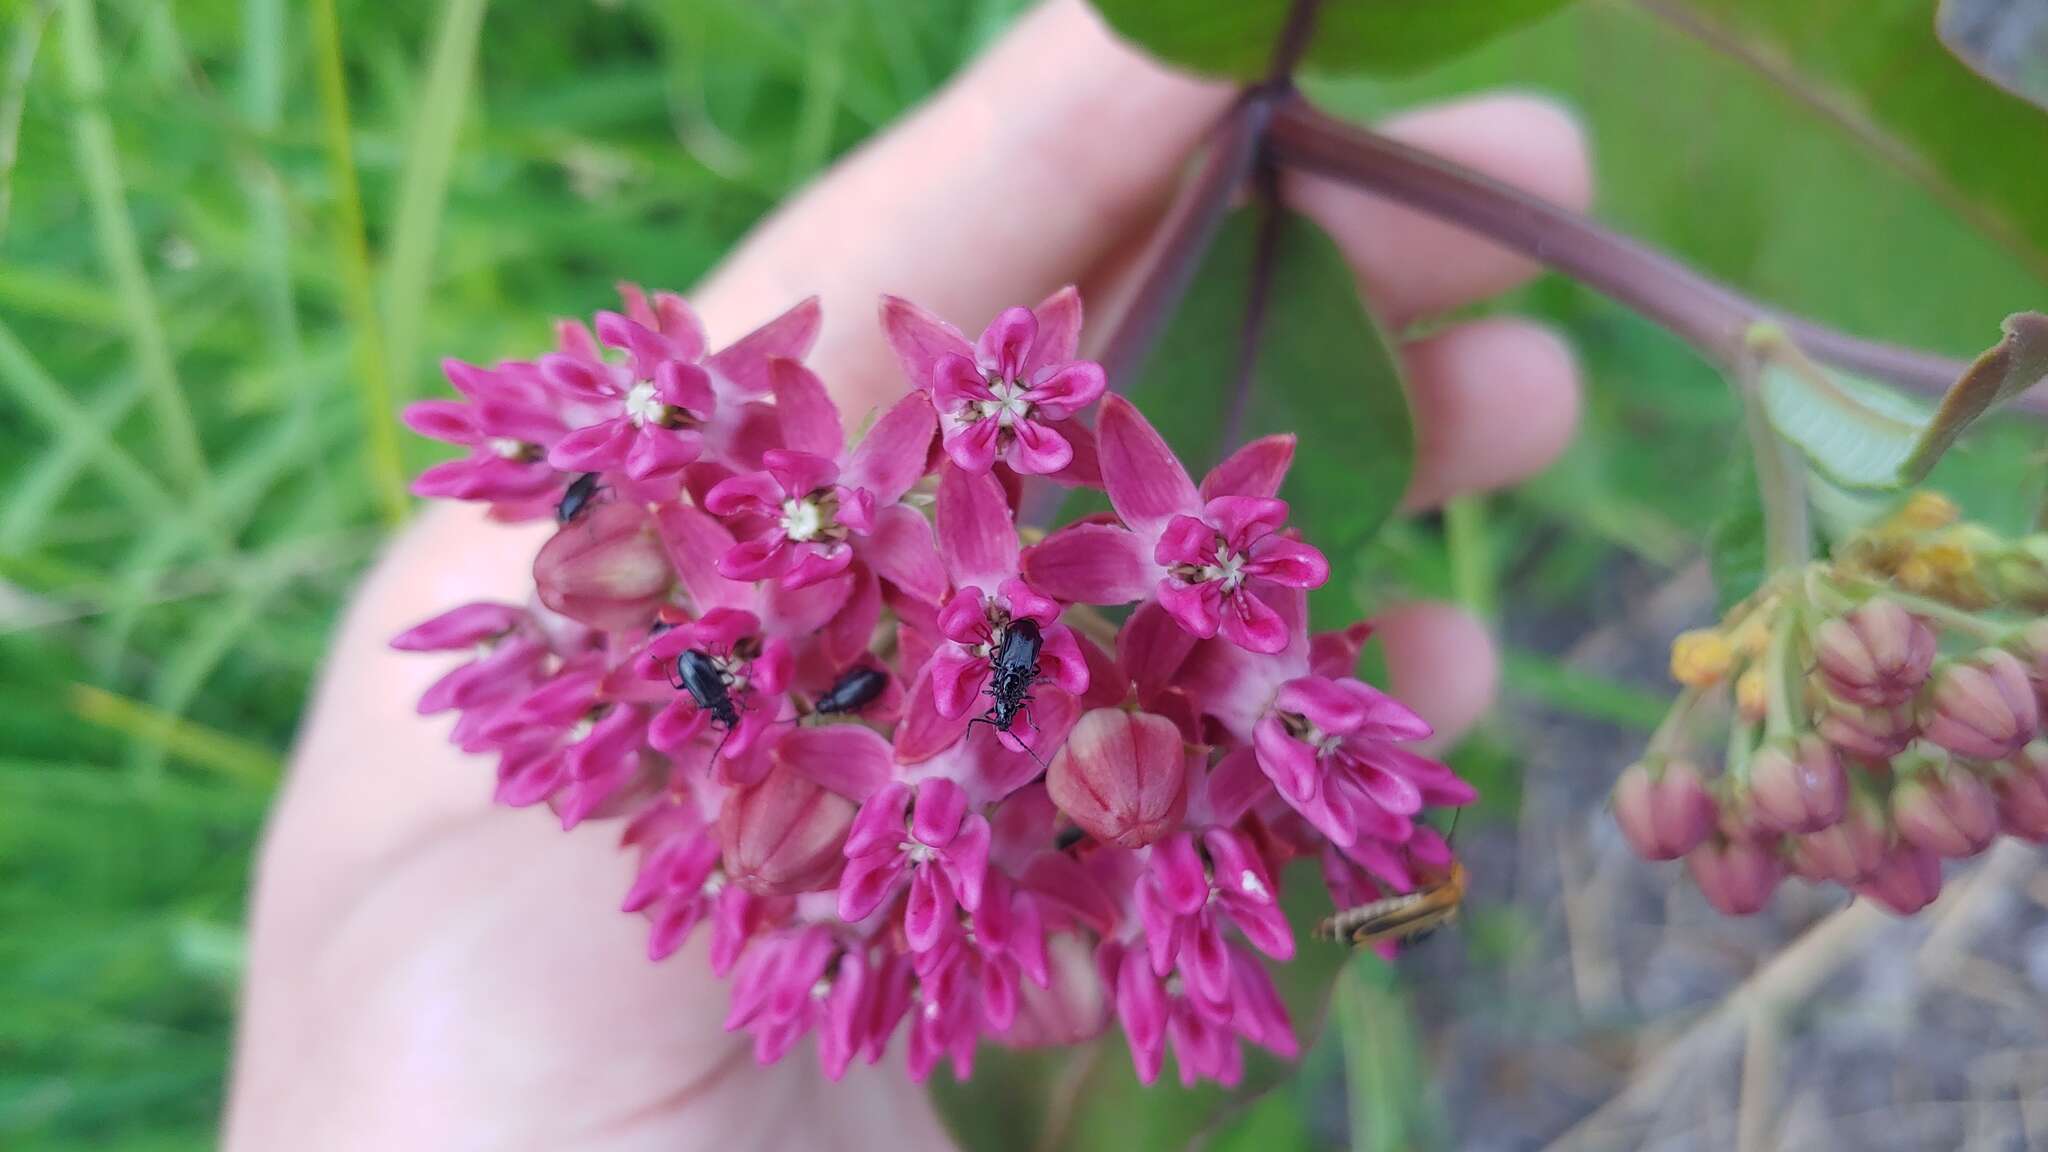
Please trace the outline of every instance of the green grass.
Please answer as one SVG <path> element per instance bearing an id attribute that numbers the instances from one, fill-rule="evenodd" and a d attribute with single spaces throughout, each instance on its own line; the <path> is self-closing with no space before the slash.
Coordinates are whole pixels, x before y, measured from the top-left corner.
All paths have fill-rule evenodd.
<path id="1" fill-rule="evenodd" d="M 785 194 L 927 93 L 999 30 L 1018 0 L 511 0 L 394 4 L 379 0 L 0 0 L 0 565 L 0 1001 L 0 1148 L 203 1148 L 212 1144 L 239 966 L 248 853 L 341 598 L 389 527 L 410 513 L 402 482 L 433 455 L 398 435 L 395 406 L 438 390 L 437 359 L 530 353 L 555 315 L 590 312 L 620 278 L 684 288 Z M 1514 80 L 1555 89 L 1587 114 L 1604 172 L 1603 213 L 1744 285 L 1850 325 L 1963 352 L 1989 341 L 1998 315 L 2048 296 L 2029 265 L 1755 77 L 1623 8 L 1595 2 L 1413 82 L 1332 86 L 1323 95 L 1357 113 Z M 1573 332 L 1592 378 L 1585 442 L 1529 491 L 1456 507 L 1445 524 L 1399 524 L 1370 549 L 1360 589 L 1369 602 L 1412 592 L 1453 595 L 1505 619 L 1530 609 L 1598 616 L 1602 574 L 1621 553 L 1670 569 L 1694 554 L 1735 418 L 1713 377 L 1657 331 L 1570 286 L 1544 281 L 1515 299 Z M 1379 973 L 1354 973 L 1337 1020 L 1381 1004 L 1380 1023 L 1319 1047 L 1302 1082 L 1263 1068 L 1264 1097 L 1153 1093 L 1143 1113 L 1162 1140 L 1201 1127 L 1188 1105 L 1229 1108 L 1218 1146 L 1309 1139 L 1292 1104 L 1308 1091 L 1342 1095 L 1344 1055 L 1357 1093 L 1417 1095 L 1355 1135 L 1363 1148 L 1430 1131 L 1411 1025 L 1387 1023 L 1401 992 Z M 1509 689 L 1531 700 L 1636 728 L 1653 721 L 1655 686 L 1609 684 L 1521 651 L 1509 663 Z M 2036 437 L 2002 432 L 1948 470 L 1954 482 L 1990 494 L 2011 491 Z M 1121 1051 L 1110 1051 L 1077 1128 L 1112 1141 L 1131 1087 Z M 1497 737 L 1484 753 L 1506 796 L 1517 766 Z"/>

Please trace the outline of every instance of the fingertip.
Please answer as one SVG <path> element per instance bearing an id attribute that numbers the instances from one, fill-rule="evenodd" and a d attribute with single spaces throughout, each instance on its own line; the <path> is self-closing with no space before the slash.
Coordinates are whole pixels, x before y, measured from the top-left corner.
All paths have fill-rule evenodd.
<path id="1" fill-rule="evenodd" d="M 1443 602 L 1413 602 L 1389 608 L 1375 619 L 1375 634 L 1385 649 L 1393 693 L 1427 720 L 1437 731 L 1431 742 L 1438 749 L 1452 744 L 1490 709 L 1497 693 L 1500 671 L 1496 648 L 1486 626 L 1463 608 Z"/>
<path id="2" fill-rule="evenodd" d="M 1390 118 L 1381 128 L 1388 136 L 1478 168 L 1544 200 L 1577 212 L 1590 208 L 1593 188 L 1590 149 L 1582 120 L 1568 105 L 1553 96 L 1529 90 L 1497 90 L 1404 113 Z"/>
<path id="3" fill-rule="evenodd" d="M 1416 469 L 1405 504 L 1410 508 L 1434 506 L 1457 494 L 1494 489 L 1526 479 L 1548 467 L 1569 446 L 1578 426 L 1582 406 L 1577 359 L 1569 344 L 1553 329 L 1525 318 L 1495 317 L 1459 325 L 1403 348 L 1417 437 Z"/>

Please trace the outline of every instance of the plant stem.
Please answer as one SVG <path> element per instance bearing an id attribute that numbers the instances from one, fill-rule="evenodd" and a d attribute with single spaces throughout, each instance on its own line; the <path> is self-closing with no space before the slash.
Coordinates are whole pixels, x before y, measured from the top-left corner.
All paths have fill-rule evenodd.
<path id="1" fill-rule="evenodd" d="M 1800 673 L 1794 662 L 1796 641 L 1801 631 L 1804 612 L 1803 600 L 1789 589 L 1778 609 L 1766 654 L 1765 682 L 1767 686 L 1765 731 L 1772 738 L 1788 737 L 1794 733 L 1795 715 L 1795 694 Z"/>
<path id="2" fill-rule="evenodd" d="M 1670 257 L 1518 189 L 1322 113 L 1298 97 L 1283 99 L 1273 113 L 1266 144 L 1279 161 L 1328 176 L 1464 227 L 1572 277 L 1648 317 L 1726 367 L 1742 363 L 1745 333 L 1760 321 L 1781 326 L 1808 355 L 1835 367 L 1925 393 L 1942 394 L 1963 375 L 1965 363 L 1921 351 L 1860 339 L 1797 316 L 1779 312 L 1695 272 Z M 2015 397 L 2013 407 L 2048 414 L 2048 394 Z"/>
<path id="3" fill-rule="evenodd" d="M 1254 386 L 1258 360 L 1265 329 L 1280 231 L 1284 221 L 1284 208 L 1279 199 L 1276 170 L 1269 164 L 1258 164 L 1254 176 L 1257 211 L 1253 253 L 1241 325 L 1233 393 L 1222 427 L 1218 446 L 1225 455 L 1239 445 Z"/>
<path id="4" fill-rule="evenodd" d="M 1199 172 L 1179 191 L 1150 247 L 1143 276 L 1126 309 L 1116 322 L 1097 358 L 1113 391 L 1130 385 L 1185 291 L 1202 256 L 1224 216 L 1230 200 L 1251 169 L 1271 113 L 1272 101 L 1266 94 L 1249 91 L 1227 110 L 1211 133 L 1211 142 Z"/>
<path id="5" fill-rule="evenodd" d="M 359 186 L 350 138 L 350 118 L 339 27 L 333 0 L 314 0 L 311 6 L 316 69 L 330 177 L 336 190 L 335 240 L 343 275 L 343 311 L 354 332 L 354 347 L 362 412 L 366 467 L 385 522 L 394 526 L 404 521 L 409 509 L 393 406 L 389 370 L 374 295 Z"/>

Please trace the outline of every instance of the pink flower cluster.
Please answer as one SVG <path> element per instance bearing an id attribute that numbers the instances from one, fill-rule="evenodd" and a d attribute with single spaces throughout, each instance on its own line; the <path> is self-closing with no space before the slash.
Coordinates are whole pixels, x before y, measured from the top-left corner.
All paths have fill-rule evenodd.
<path id="1" fill-rule="evenodd" d="M 1470 803 L 1471 788 L 1411 745 L 1430 733 L 1413 711 L 1351 676 L 1367 629 L 1309 635 L 1305 592 L 1328 578 L 1324 557 L 1286 528 L 1290 436 L 1251 442 L 1197 483 L 1134 406 L 1105 392 L 1101 367 L 1076 358 L 1083 311 L 1073 289 L 999 315 L 976 340 L 903 300 L 885 300 L 881 322 L 913 387 L 852 442 L 823 384 L 804 364 L 820 312 L 808 301 L 717 353 L 683 299 L 624 287 L 625 309 L 561 327 L 555 350 L 534 360 L 446 368 L 462 399 L 414 405 L 408 423 L 469 453 L 420 477 L 419 493 L 487 503 L 498 518 L 562 521 L 535 559 L 533 604 L 467 604 L 403 633 L 396 648 L 468 654 L 420 700 L 421 713 L 455 712 L 454 744 L 497 759 L 497 799 L 513 807 L 548 803 L 564 824 L 618 819 L 641 868 L 623 906 L 648 918 L 656 961 L 704 925 L 711 967 L 734 983 L 728 1028 L 748 1030 L 764 1063 L 812 1035 L 827 1075 L 881 1056 L 901 1030 L 915 1076 L 946 1060 L 963 1077 L 983 1036 L 1015 1044 L 1079 1038 L 1120 1020 L 1142 1078 L 1154 1079 L 1170 1046 L 1183 1079 L 1237 1080 L 1243 1040 L 1291 1056 L 1297 1041 L 1263 959 L 1288 960 L 1296 944 L 1278 902 L 1281 869 L 1313 855 L 1340 901 L 1408 890 L 1449 860 L 1445 843 L 1418 818 L 1428 806 Z M 1026 477 L 1104 488 L 1114 509 L 1024 545 L 1014 513 Z M 1120 626 L 1087 606 L 1130 606 Z"/>
<path id="2" fill-rule="evenodd" d="M 1737 915 L 1759 912 L 1785 876 L 1839 884 L 1899 915 L 1913 914 L 1933 901 L 1942 887 L 1942 860 L 1976 857 L 2002 835 L 2048 844 L 2048 744 L 2039 719 L 2048 709 L 2048 618 L 2010 630 L 2002 645 L 1973 648 L 1944 659 L 1936 623 L 1879 594 L 1812 627 L 1789 613 L 1773 627 L 1801 629 L 1788 644 L 1797 675 L 1782 698 L 1783 731 L 1757 742 L 1712 778 L 1683 755 L 1632 764 L 1618 779 L 1613 794 L 1617 822 L 1639 856 L 1655 860 L 1683 858 L 1704 896 L 1720 911 Z M 1765 720 L 1765 706 L 1739 701 L 1738 716 L 1755 724 Z M 1949 640 L 1974 645 L 1982 637 L 1968 631 Z"/>

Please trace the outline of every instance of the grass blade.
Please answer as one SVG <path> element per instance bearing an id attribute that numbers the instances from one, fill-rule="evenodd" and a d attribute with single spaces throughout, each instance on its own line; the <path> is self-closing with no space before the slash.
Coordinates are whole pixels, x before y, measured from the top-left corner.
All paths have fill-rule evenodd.
<path id="1" fill-rule="evenodd" d="M 164 712 L 132 699 L 86 684 L 72 684 L 68 701 L 71 711 L 83 721 L 136 739 L 161 744 L 172 756 L 236 782 L 268 788 L 281 773 L 281 758 L 265 747 Z"/>
<path id="2" fill-rule="evenodd" d="M 384 520 L 393 526 L 403 522 L 410 510 L 397 436 L 397 419 L 382 331 L 375 302 L 358 176 L 352 151 L 350 116 L 339 26 L 333 0 L 311 0 L 315 63 L 323 124 L 322 133 L 336 198 L 335 242 L 344 280 L 343 311 L 355 333 L 358 391 L 362 412 L 366 470 Z"/>
<path id="3" fill-rule="evenodd" d="M 100 417 L 81 408 L 35 359 L 4 321 L 0 319 L 0 387 L 11 393 L 28 411 L 59 434 L 76 438 L 99 472 L 135 508 L 157 517 L 175 516 L 179 510 L 154 476 L 110 438 L 109 427 Z"/>
<path id="4" fill-rule="evenodd" d="M 111 124 L 105 109 L 105 73 L 91 0 L 64 0 L 62 38 L 67 86 L 75 106 L 72 117 L 73 146 L 90 204 L 102 261 L 111 275 L 141 376 L 147 385 L 172 471 L 186 492 L 206 508 L 209 471 L 193 417 L 180 386 L 129 213 Z"/>
<path id="5" fill-rule="evenodd" d="M 413 393 L 407 383 L 414 368 L 439 230 L 459 132 L 468 96 L 487 0 L 448 0 L 418 101 L 419 115 L 413 127 L 400 184 L 396 222 L 385 283 L 390 373 L 402 401 Z"/>
<path id="6" fill-rule="evenodd" d="M 0 239 L 4 239 L 12 203 L 13 177 L 18 157 L 18 142 L 28 83 L 32 74 L 34 62 L 51 9 L 51 4 L 46 0 L 31 5 L 20 18 L 7 56 L 4 89 L 0 89 Z"/>
<path id="7" fill-rule="evenodd" d="M 95 425 L 89 422 L 60 428 L 57 441 L 21 472 L 9 493 L 4 512 L 0 512 L 0 554 L 13 555 L 26 551 L 41 535 L 50 513 L 75 481 L 80 470 L 91 463 Z M 93 409 L 108 426 L 117 426 L 140 400 L 146 388 L 138 377 L 127 377 L 105 386 L 92 402 Z"/>

